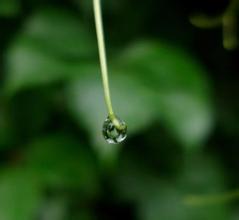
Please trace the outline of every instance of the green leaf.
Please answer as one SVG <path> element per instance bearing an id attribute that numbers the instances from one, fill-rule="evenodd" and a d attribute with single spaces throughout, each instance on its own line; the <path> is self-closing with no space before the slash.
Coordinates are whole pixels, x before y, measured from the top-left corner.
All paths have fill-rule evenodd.
<path id="1" fill-rule="evenodd" d="M 67 199 L 56 197 L 58 198 L 54 198 L 48 199 L 44 202 L 44 204 L 41 209 L 40 218 L 40 219 L 47 220 L 62 220 L 66 219 L 67 211 L 67 203 L 65 200 Z"/>
<path id="2" fill-rule="evenodd" d="M 207 137 L 210 133 L 212 126 L 212 110 L 210 105 L 205 99 L 197 97 L 189 93 L 185 92 L 178 92 L 176 91 L 171 93 L 161 95 L 160 93 L 158 96 L 158 105 L 161 110 L 161 119 L 164 123 L 168 130 L 172 132 L 173 136 L 175 136 L 178 140 L 184 146 L 188 148 L 204 146 L 203 145 Z"/>
<path id="3" fill-rule="evenodd" d="M 207 73 L 206 69 L 199 62 L 195 57 L 188 52 L 171 43 L 156 41 L 143 41 L 132 44 L 129 48 L 127 48 L 119 55 L 117 60 L 115 61 L 116 67 L 121 69 L 121 71 L 125 70 L 126 75 L 130 70 L 132 75 L 137 76 L 138 80 L 142 81 L 149 87 L 158 91 L 171 91 L 173 90 L 190 92 L 197 95 L 207 98 L 209 90 L 209 83 L 207 77 L 206 78 Z"/>
<path id="4" fill-rule="evenodd" d="M 23 32 L 23 36 L 28 37 L 33 41 L 34 45 L 37 49 L 53 53 L 54 54 L 59 57 L 64 57 L 69 60 L 69 59 L 73 59 L 91 57 L 96 53 L 97 46 L 92 36 L 90 31 L 85 27 L 80 19 L 74 14 L 64 10 L 55 9 L 49 8 L 51 9 L 44 9 L 35 13 L 32 17 L 29 18 L 24 27 Z"/>
<path id="5" fill-rule="evenodd" d="M 77 17 L 75 17 L 66 12 L 57 10 L 48 10 L 50 9 L 41 11 L 30 17 L 23 30 L 17 37 L 7 52 L 6 61 L 6 70 L 7 74 L 6 79 L 5 86 L 8 93 L 13 94 L 19 91 L 29 88 L 33 88 L 40 85 L 44 85 L 55 82 L 64 81 L 75 76 L 81 72 L 81 65 L 88 63 L 89 58 L 93 58 L 97 47 L 95 46 L 89 33 L 83 26 Z"/>
<path id="6" fill-rule="evenodd" d="M 172 134 L 181 143 L 186 147 L 202 146 L 202 144 L 206 139 L 211 129 L 213 122 L 213 113 L 210 95 L 210 85 L 208 80 L 206 77 L 206 69 L 194 58 L 187 53 L 175 46 L 166 43 L 152 42 L 141 42 L 132 46 L 124 52 L 116 62 L 116 68 L 123 74 L 129 74 L 134 76 L 135 80 L 143 82 L 147 88 L 147 89 L 155 93 L 153 102 L 147 107 L 156 109 L 158 112 L 156 116 Z"/>
<path id="7" fill-rule="evenodd" d="M 237 220 L 239 218 L 239 214 L 238 207 L 236 207 L 233 212 L 233 220 Z"/>
<path id="8" fill-rule="evenodd" d="M 18 0 L 1 0 L 0 7 L 0 16 L 9 17 L 10 17 L 14 16 L 18 14 L 20 10 L 20 1 Z"/>
<path id="9" fill-rule="evenodd" d="M 139 207 L 139 213 L 140 219 L 145 220 L 155 220 L 159 219 L 178 220 L 189 220 L 193 219 L 197 220 L 210 219 L 226 220 L 230 219 L 227 207 L 224 205 L 220 204 L 208 206 L 190 206 L 184 203 L 183 198 L 183 194 L 172 186 L 161 186 L 159 190 L 155 190 L 154 194 L 148 197 Z"/>
<path id="10" fill-rule="evenodd" d="M 40 138 L 31 144 L 30 145 L 26 155 L 25 164 L 30 170 L 38 176 L 40 180 L 44 185 L 48 187 L 59 188 L 64 188 L 80 190 L 81 194 L 91 195 L 95 195 L 98 185 L 97 172 L 93 157 L 89 150 L 82 147 L 80 143 L 73 138 L 61 134 L 57 134 L 44 138 Z"/>
<path id="11" fill-rule="evenodd" d="M 162 177 L 160 173 L 156 175 L 139 162 L 130 157 L 125 160 L 122 157 L 121 168 L 116 175 L 115 183 L 117 192 L 120 197 L 135 204 L 139 219 L 146 220 L 168 219 L 169 220 L 189 220 L 193 219 L 197 220 L 210 219 L 218 219 L 223 220 L 230 219 L 228 204 L 222 203 L 202 204 L 198 206 L 187 202 L 188 196 L 193 194 L 202 195 L 209 195 L 216 193 L 224 192 L 225 188 L 223 175 L 218 162 L 209 157 L 207 157 L 203 154 L 201 155 L 195 154 L 186 156 L 185 163 L 182 167 L 178 178 L 167 179 Z"/>
<path id="12" fill-rule="evenodd" d="M 177 181 L 181 189 L 186 191 L 186 192 L 194 194 L 199 193 L 217 193 L 223 190 L 225 184 L 224 179 L 223 170 L 219 162 L 213 158 L 204 154 L 200 153 L 196 155 L 186 155 L 183 166 L 183 169 L 180 174 Z M 187 188 L 184 187 L 187 186 Z"/>
<path id="13" fill-rule="evenodd" d="M 6 170 L 0 173 L 0 219 L 9 220 L 31 220 L 37 217 L 37 212 L 39 207 L 41 203 L 42 196 L 41 191 L 39 184 L 35 180 L 34 176 L 30 174 L 24 170 L 17 169 L 15 170 Z"/>
<path id="14" fill-rule="evenodd" d="M 10 50 L 8 54 L 7 67 L 7 75 L 5 83 L 5 89 L 8 94 L 12 95 L 19 91 L 25 90 L 31 88 L 35 88 L 35 87 L 68 80 L 76 76 L 80 73 L 88 70 L 91 64 L 86 61 L 72 62 L 67 62 L 64 60 L 59 59 L 44 52 L 35 48 L 34 49 L 34 44 L 30 40 L 25 38 L 26 39 L 19 39 L 14 47 Z"/>
<path id="15" fill-rule="evenodd" d="M 64 79 L 64 78 L 68 72 L 67 64 L 62 62 L 54 57 L 47 54 L 34 48 L 33 44 L 26 39 L 22 39 L 17 41 L 16 45 L 10 50 L 8 54 L 7 71 L 7 78 L 5 84 L 7 92 L 14 93 L 20 90 L 23 90 L 27 88 L 33 88 L 39 85 L 43 85 Z"/>

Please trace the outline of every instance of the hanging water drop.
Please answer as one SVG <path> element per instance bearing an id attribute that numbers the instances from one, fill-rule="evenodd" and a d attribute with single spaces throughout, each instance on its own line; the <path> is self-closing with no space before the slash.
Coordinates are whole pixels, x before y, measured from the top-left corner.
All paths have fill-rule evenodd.
<path id="1" fill-rule="evenodd" d="M 112 119 L 109 117 L 108 116 L 104 122 L 103 127 L 102 133 L 103 132 L 104 139 L 110 144 L 115 144 L 120 143 L 126 139 L 127 135 L 127 126 L 125 122 L 120 119 L 116 117 L 113 119 L 115 123 L 113 123 Z"/>
<path id="2" fill-rule="evenodd" d="M 103 125 L 103 135 L 106 141 L 111 144 L 116 144 L 121 142 L 126 139 L 127 133 L 127 124 L 115 116 L 112 105 L 111 101 L 109 85 L 108 73 L 107 60 L 105 48 L 104 35 L 101 9 L 100 0 L 93 0 L 94 15 L 95 17 L 96 31 L 98 46 L 100 62 L 101 72 L 104 91 L 104 93 L 106 104 L 109 116 L 106 119 Z"/>

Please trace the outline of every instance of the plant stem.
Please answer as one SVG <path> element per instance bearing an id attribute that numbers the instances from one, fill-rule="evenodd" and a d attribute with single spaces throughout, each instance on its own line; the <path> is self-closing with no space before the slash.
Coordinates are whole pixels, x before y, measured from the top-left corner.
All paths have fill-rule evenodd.
<path id="1" fill-rule="evenodd" d="M 95 19 L 96 29 L 98 44 L 99 54 L 101 70 L 103 84 L 105 100 L 107 106 L 108 112 L 110 118 L 113 119 L 115 118 L 112 106 L 110 94 L 109 83 L 108 74 L 107 61 L 105 49 L 104 37 L 102 21 L 102 15 L 101 11 L 100 0 L 93 0 L 94 10 Z"/>
<path id="2" fill-rule="evenodd" d="M 223 43 L 225 48 L 228 49 L 233 49 L 237 47 L 238 46 L 237 25 L 237 20 L 236 15 L 239 5 L 239 1 L 237 0 L 231 0 L 231 2 L 228 7 L 223 16 L 222 22 L 223 28 Z"/>
<path id="3" fill-rule="evenodd" d="M 101 72 L 103 85 L 104 91 L 105 100 L 108 112 L 109 117 L 112 122 L 117 129 L 121 130 L 125 129 L 125 125 L 122 125 L 117 118 L 114 113 L 111 100 L 110 93 L 109 83 L 108 74 L 107 62 L 105 46 L 104 37 L 103 26 L 101 9 L 100 0 L 93 0 L 94 13 L 95 17 L 96 30 L 98 45 L 100 62 Z"/>
<path id="4" fill-rule="evenodd" d="M 207 205 L 221 203 L 229 202 L 235 200 L 239 199 L 239 190 L 234 190 L 234 191 L 222 193 L 223 194 L 209 195 L 190 195 L 185 198 L 184 202 L 189 205 L 199 206 L 202 205 Z"/>

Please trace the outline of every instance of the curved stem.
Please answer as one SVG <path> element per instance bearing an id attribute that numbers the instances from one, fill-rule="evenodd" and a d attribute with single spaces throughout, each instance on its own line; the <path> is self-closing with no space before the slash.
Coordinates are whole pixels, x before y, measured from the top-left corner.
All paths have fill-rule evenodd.
<path id="1" fill-rule="evenodd" d="M 238 43 L 237 40 L 237 28 L 236 17 L 233 15 L 225 15 L 222 22 L 223 24 L 223 44 L 225 48 L 231 50 L 229 49 L 234 49 L 236 48 Z"/>
<path id="2" fill-rule="evenodd" d="M 114 113 L 111 100 L 110 93 L 109 83 L 108 74 L 107 62 L 105 46 L 102 19 L 100 0 L 93 0 L 94 11 L 96 28 L 97 37 L 99 53 L 100 62 L 102 79 L 104 91 L 105 100 L 108 112 L 109 117 L 112 122 L 117 129 L 121 130 L 125 129 L 125 125 L 122 125 L 117 118 Z"/>
<path id="3" fill-rule="evenodd" d="M 102 16 L 101 11 L 100 0 L 93 0 L 94 10 L 95 19 L 96 29 L 98 44 L 99 54 L 101 70 L 103 84 L 104 90 L 105 101 L 107 106 L 109 117 L 110 117 L 112 121 L 115 117 L 112 106 L 110 94 L 109 83 L 108 74 L 107 61 L 105 49 L 104 37 L 102 21 Z"/>
<path id="4" fill-rule="evenodd" d="M 238 44 L 237 27 L 237 15 L 236 17 L 237 10 L 239 6 L 239 1 L 237 0 L 231 0 L 231 2 L 225 12 L 223 16 L 222 22 L 223 28 L 223 43 L 225 48 L 228 49 L 232 49 L 236 48 Z"/>
<path id="5" fill-rule="evenodd" d="M 199 206 L 200 205 L 206 205 L 220 203 L 228 202 L 239 199 L 239 191 L 238 189 L 233 191 L 222 193 L 223 194 L 209 195 L 190 195 L 185 198 L 184 202 L 189 205 Z"/>

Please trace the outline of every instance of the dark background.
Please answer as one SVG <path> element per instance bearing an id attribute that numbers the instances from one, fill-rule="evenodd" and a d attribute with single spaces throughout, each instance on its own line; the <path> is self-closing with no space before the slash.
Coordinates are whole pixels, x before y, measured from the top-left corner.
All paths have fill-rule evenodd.
<path id="1" fill-rule="evenodd" d="M 223 48 L 223 31 L 222 24 L 211 28 L 198 28 L 189 21 L 192 16 L 205 15 L 212 19 L 216 17 L 222 18 L 231 1 L 221 0 L 185 1 L 169 0 L 130 0 L 112 1 L 108 0 L 102 1 L 113 106 L 116 114 L 128 124 L 128 139 L 121 145 L 108 145 L 103 139 L 101 130 L 103 122 L 107 116 L 103 95 L 99 65 L 92 4 L 91 0 L 0 0 L 0 160 L 0 220 L 103 220 L 116 219 L 149 220 L 239 220 L 239 188 L 238 135 L 239 131 L 238 72 L 238 48 Z M 238 18 L 239 5 L 233 15 Z"/>

